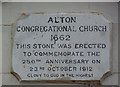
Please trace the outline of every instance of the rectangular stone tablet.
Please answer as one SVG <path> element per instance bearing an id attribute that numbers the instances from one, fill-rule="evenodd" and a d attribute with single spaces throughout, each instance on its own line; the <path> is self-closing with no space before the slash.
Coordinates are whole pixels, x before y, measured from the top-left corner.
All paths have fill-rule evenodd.
<path id="1" fill-rule="evenodd" d="M 101 80 L 101 79 L 106 73 L 110 72 L 110 63 L 111 39 L 112 27 L 111 22 L 107 20 L 104 16 L 99 14 L 85 13 L 56 13 L 52 14 L 48 13 L 44 13 L 42 14 L 34 14 L 22 15 L 20 19 L 15 23 L 15 27 L 13 29 L 13 42 L 12 63 L 12 69 L 14 74 L 22 81 L 32 81 L 53 80 L 79 80 L 84 81 Z"/>

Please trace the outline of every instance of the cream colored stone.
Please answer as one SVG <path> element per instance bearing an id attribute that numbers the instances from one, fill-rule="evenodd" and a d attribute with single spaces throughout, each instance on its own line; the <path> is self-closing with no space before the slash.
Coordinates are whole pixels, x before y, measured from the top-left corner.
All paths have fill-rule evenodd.
<path id="1" fill-rule="evenodd" d="M 2 69 L 2 73 L 7 73 L 11 71 L 11 51 L 12 53 L 11 48 L 11 26 L 3 26 L 2 29 L 2 38 L 3 36 L 2 41 L 2 67 L 3 65 Z"/>
<path id="2" fill-rule="evenodd" d="M 18 81 L 12 74 L 8 73 L 3 73 L 2 76 L 2 85 L 19 85 L 20 83 Z"/>
<path id="3" fill-rule="evenodd" d="M 47 3 L 49 2 L 43 3 L 45 2 L 41 3 L 36 2 L 30 3 L 26 3 L 22 2 L 20 3 L 13 2 L 9 3 L 4 3 L 3 6 L 3 24 L 10 24 L 15 22 L 15 20 L 17 20 L 20 16 L 22 13 L 33 13 L 38 12 L 36 13 L 43 12 L 53 13 L 60 12 L 88 12 L 88 3 L 76 3 L 78 2 L 70 3 L 56 3 L 58 2 L 54 3 Z"/>
<path id="4" fill-rule="evenodd" d="M 0 26 L 0 73 L 2 73 L 2 26 Z"/>
<path id="5" fill-rule="evenodd" d="M 113 50 L 112 57 L 112 72 L 118 72 L 118 23 L 113 23 L 113 35 L 112 39 L 113 39 L 112 52 Z"/>
<path id="6" fill-rule="evenodd" d="M 0 86 L 2 86 L 2 74 L 0 72 Z"/>
<path id="7" fill-rule="evenodd" d="M 105 79 L 105 80 L 102 81 L 102 85 L 109 85 L 107 84 L 112 85 L 118 85 L 118 73 L 115 73 L 113 74 Z"/>
<path id="8" fill-rule="evenodd" d="M 119 0 L 57 0 L 57 2 L 119 2 Z M 0 1 L 7 2 L 48 2 L 48 0 L 43 0 L 45 1 L 41 0 L 2 0 Z M 49 0 L 49 2 L 56 2 L 56 0 Z"/>
<path id="9" fill-rule="evenodd" d="M 2 3 L 0 1 L 0 26 L 2 23 Z"/>
<path id="10" fill-rule="evenodd" d="M 0 1 L 0 73 L 2 73 L 2 3 Z"/>
<path id="11" fill-rule="evenodd" d="M 89 7 L 91 7 L 89 9 L 90 11 L 102 13 L 105 17 L 106 18 L 110 21 L 114 23 L 118 23 L 118 4 L 115 2 L 110 2 L 106 3 L 108 2 L 104 3 L 105 2 L 99 3 L 95 2 L 93 3 L 89 3 Z"/>

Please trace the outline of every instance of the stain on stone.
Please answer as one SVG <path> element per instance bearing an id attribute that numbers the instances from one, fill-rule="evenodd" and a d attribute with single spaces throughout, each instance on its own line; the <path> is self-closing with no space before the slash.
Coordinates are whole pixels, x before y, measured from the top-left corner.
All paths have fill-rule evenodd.
<path id="1" fill-rule="evenodd" d="M 27 18 L 29 15 L 30 17 L 30 14 L 24 13 L 20 14 L 22 15 L 17 19 L 17 21 Z"/>
<path id="2" fill-rule="evenodd" d="M 25 68 L 25 64 L 23 67 Z"/>
<path id="3" fill-rule="evenodd" d="M 69 77 L 64 77 L 55 79 L 56 80 L 71 80 L 71 78 Z"/>
<path id="4" fill-rule="evenodd" d="M 103 13 L 95 12 L 91 12 L 89 13 L 100 15 L 104 14 Z"/>

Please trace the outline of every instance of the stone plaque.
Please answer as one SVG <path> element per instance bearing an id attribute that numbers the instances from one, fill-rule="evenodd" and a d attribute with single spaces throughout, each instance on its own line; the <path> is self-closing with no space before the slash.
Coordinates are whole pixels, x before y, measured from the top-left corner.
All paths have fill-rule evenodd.
<path id="1" fill-rule="evenodd" d="M 110 72 L 110 61 L 111 39 L 111 31 L 112 29 L 111 22 L 104 18 L 102 15 L 89 13 L 64 13 L 46 14 L 42 13 L 44 14 L 34 14 L 24 15 L 16 22 L 14 30 L 13 41 L 12 63 L 12 69 L 15 74 L 23 81 L 32 81 L 53 80 L 79 80 L 83 81 L 100 80 L 103 76 L 105 73 Z"/>

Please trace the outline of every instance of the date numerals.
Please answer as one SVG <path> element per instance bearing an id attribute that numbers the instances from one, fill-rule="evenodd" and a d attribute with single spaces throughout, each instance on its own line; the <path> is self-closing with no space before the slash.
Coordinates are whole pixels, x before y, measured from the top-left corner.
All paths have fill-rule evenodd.
<path id="1" fill-rule="evenodd" d="M 51 35 L 51 41 L 55 41 L 54 42 L 61 40 L 59 41 L 70 41 L 70 35 Z"/>

